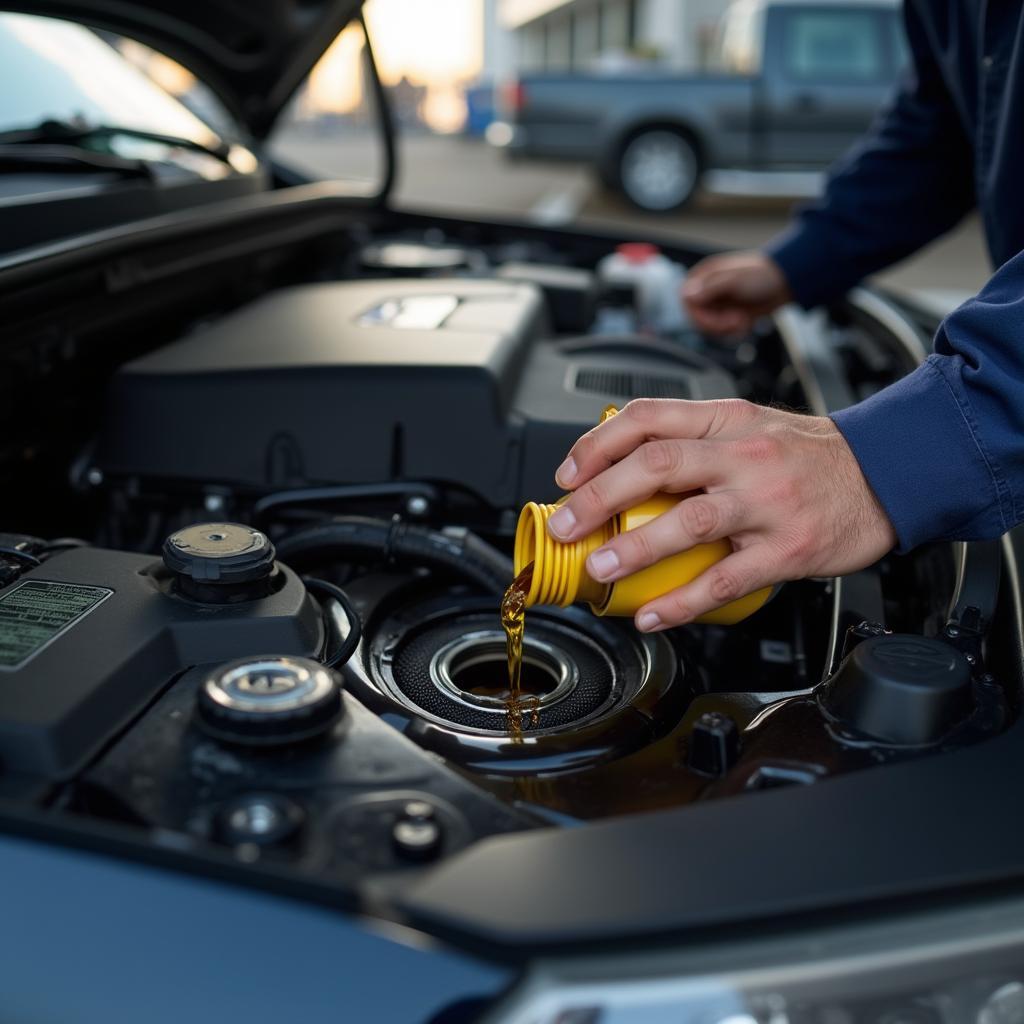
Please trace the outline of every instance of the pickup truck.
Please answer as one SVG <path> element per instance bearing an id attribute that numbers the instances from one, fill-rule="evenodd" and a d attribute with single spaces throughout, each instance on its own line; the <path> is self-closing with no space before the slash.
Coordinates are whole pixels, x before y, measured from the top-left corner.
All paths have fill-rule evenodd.
<path id="1" fill-rule="evenodd" d="M 868 125 L 900 73 L 906 54 L 897 0 L 736 0 L 723 17 L 706 73 L 681 76 L 658 71 L 596 74 L 526 74 L 504 91 L 501 99 L 509 130 L 491 135 L 503 141 L 512 155 L 590 161 L 604 184 L 644 210 L 665 211 L 683 206 L 693 196 L 708 170 L 777 171 L 819 171 L 830 165 Z"/>

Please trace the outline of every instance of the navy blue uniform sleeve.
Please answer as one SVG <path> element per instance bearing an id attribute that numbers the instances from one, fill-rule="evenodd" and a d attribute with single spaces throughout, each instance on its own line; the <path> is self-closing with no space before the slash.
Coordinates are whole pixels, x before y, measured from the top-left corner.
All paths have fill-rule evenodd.
<path id="1" fill-rule="evenodd" d="M 913 373 L 863 402 L 832 416 L 852 449 L 866 477 L 893 523 L 901 551 L 937 539 L 993 539 L 1024 520 L 1024 256 L 1023 252 L 1003 266 L 979 294 L 949 315 L 936 333 L 935 354 Z"/>
<path id="2" fill-rule="evenodd" d="M 911 63 L 901 85 L 868 134 L 832 170 L 822 199 L 804 209 L 789 229 L 766 246 L 766 251 L 780 266 L 797 301 L 805 308 L 835 299 L 866 276 L 905 257 L 953 227 L 975 205 L 972 148 L 912 0 L 906 0 L 904 13 Z"/>

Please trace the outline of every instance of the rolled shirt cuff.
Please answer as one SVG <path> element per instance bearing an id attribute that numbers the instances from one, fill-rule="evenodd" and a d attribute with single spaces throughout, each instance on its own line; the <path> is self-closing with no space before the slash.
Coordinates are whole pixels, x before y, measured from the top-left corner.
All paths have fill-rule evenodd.
<path id="1" fill-rule="evenodd" d="M 864 401 L 830 416 L 851 448 L 867 480 L 890 519 L 898 538 L 901 553 L 930 540 L 995 538 L 1009 529 L 994 472 L 944 371 L 954 371 L 955 357 L 933 355 L 912 373 Z"/>

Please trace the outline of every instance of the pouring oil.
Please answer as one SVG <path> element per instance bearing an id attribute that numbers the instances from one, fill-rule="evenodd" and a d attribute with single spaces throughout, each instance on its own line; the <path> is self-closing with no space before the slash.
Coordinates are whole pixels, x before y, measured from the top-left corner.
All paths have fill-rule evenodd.
<path id="1" fill-rule="evenodd" d="M 508 730 L 514 741 L 522 739 L 523 723 L 524 716 L 529 716 L 530 725 L 537 726 L 539 719 L 539 703 L 536 697 L 523 698 L 521 685 L 523 640 L 525 624 L 526 599 L 532 585 L 533 565 L 531 561 L 515 578 L 507 589 L 501 602 L 500 617 L 506 636 L 506 648 L 508 672 L 508 688 L 506 700 L 506 716 Z"/>

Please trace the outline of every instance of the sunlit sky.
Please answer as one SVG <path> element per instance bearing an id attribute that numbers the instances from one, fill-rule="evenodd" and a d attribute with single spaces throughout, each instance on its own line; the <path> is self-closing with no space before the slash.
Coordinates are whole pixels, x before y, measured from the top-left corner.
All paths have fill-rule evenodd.
<path id="1" fill-rule="evenodd" d="M 392 86 L 405 76 L 412 84 L 427 88 L 422 114 L 430 126 L 443 132 L 460 128 L 465 111 L 461 88 L 476 77 L 481 69 L 483 46 L 483 0 L 366 0 L 364 13 L 383 82 Z M 362 100 L 361 30 L 353 25 L 338 37 L 312 72 L 303 107 L 306 113 L 332 112 L 345 113 L 354 110 Z M 190 87 L 192 76 L 177 64 L 131 41 L 124 41 L 121 50 L 170 91 L 179 95 Z"/>
<path id="2" fill-rule="evenodd" d="M 483 0 L 367 0 L 364 12 L 382 79 L 391 86 L 405 76 L 414 84 L 428 88 L 423 114 L 431 125 L 442 130 L 454 128 L 461 120 L 463 110 L 458 86 L 470 80 L 480 71 L 483 39 Z M 349 29 L 332 45 L 311 76 L 309 98 L 315 109 L 344 112 L 355 108 L 361 97 L 361 75 L 358 53 L 361 42 L 358 30 Z"/>
<path id="3" fill-rule="evenodd" d="M 472 77 L 480 70 L 483 26 L 483 0 L 368 0 L 365 9 L 367 24 L 384 80 L 392 83 L 404 73 L 419 84 L 443 83 Z"/>

